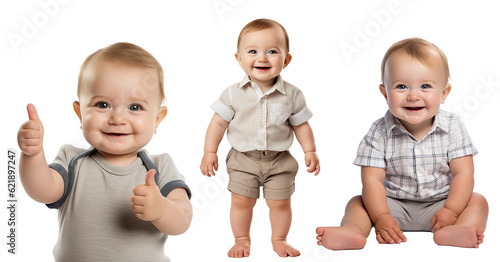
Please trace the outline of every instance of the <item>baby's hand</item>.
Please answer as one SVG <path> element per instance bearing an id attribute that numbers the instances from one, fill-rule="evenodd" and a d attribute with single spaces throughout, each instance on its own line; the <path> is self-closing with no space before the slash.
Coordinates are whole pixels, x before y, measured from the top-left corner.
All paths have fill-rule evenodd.
<path id="1" fill-rule="evenodd" d="M 305 155 L 305 163 L 308 168 L 307 171 L 310 173 L 315 172 L 314 174 L 315 176 L 319 174 L 320 170 L 319 158 L 318 157 L 316 153 L 317 152 L 306 152 Z"/>
<path id="2" fill-rule="evenodd" d="M 44 130 L 41 120 L 39 118 L 38 114 L 34 105 L 28 104 L 27 108 L 29 120 L 22 124 L 18 132 L 18 144 L 21 150 L 25 155 L 30 156 L 34 156 L 38 154 L 42 151 Z"/>
<path id="3" fill-rule="evenodd" d="M 216 153 L 205 153 L 202 159 L 202 162 L 200 166 L 200 169 L 203 174 L 204 175 L 209 177 L 214 176 L 215 176 L 215 171 L 219 170 L 218 169 L 218 158 Z"/>
<path id="4" fill-rule="evenodd" d="M 379 217 L 375 223 L 375 227 L 376 237 L 377 241 L 381 244 L 391 244 L 396 243 L 398 244 L 407 240 L 399 226 L 394 218 L 390 214 L 386 214 Z"/>
<path id="5" fill-rule="evenodd" d="M 160 219 L 164 213 L 165 205 L 166 198 L 162 196 L 160 191 L 158 187 L 155 182 L 154 177 L 156 170 L 152 169 L 147 173 L 146 178 L 146 184 L 142 185 L 138 185 L 134 187 L 133 192 L 134 195 L 131 198 L 131 205 L 135 215 L 138 218 L 145 221 L 154 221 Z"/>
<path id="6" fill-rule="evenodd" d="M 437 211 L 433 216 L 431 220 L 432 232 L 434 233 L 442 228 L 450 225 L 454 225 L 458 217 L 456 213 L 449 209 L 445 207 L 443 207 L 443 208 Z"/>

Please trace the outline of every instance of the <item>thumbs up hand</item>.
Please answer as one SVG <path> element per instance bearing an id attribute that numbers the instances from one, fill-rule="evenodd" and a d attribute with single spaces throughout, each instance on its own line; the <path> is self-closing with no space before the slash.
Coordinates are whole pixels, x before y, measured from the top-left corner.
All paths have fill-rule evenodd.
<path id="1" fill-rule="evenodd" d="M 165 208 L 165 204 L 166 198 L 162 196 L 160 191 L 158 187 L 155 182 L 154 177 L 156 170 L 152 169 L 147 173 L 144 185 L 138 185 L 134 187 L 133 191 L 133 195 L 131 198 L 131 206 L 133 210 L 136 217 L 142 220 L 147 221 L 153 221 L 157 220 L 161 218 L 164 212 Z"/>
<path id="2" fill-rule="evenodd" d="M 22 124 L 18 132 L 18 144 L 22 152 L 28 156 L 34 156 L 42 152 L 43 140 L 44 131 L 42 123 L 39 117 L 36 109 L 34 105 L 28 103 L 27 109 L 29 120 Z"/>

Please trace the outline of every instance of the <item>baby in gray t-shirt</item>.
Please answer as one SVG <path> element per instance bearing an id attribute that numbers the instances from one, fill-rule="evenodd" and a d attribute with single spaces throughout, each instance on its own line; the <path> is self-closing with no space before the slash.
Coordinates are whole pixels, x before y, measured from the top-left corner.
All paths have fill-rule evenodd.
<path id="1" fill-rule="evenodd" d="M 43 125 L 34 106 L 30 103 L 27 108 L 29 120 L 22 125 L 18 134 L 18 143 L 22 152 L 20 162 L 20 176 L 26 192 L 35 200 L 59 209 L 59 220 L 60 226 L 59 239 L 54 250 L 55 261 L 82 260 L 99 261 L 112 259 L 118 261 L 170 261 L 164 254 L 163 247 L 167 235 L 178 235 L 186 231 L 191 223 L 192 209 L 189 199 L 190 191 L 168 155 L 150 156 L 141 149 L 148 144 L 167 112 L 167 108 L 161 104 L 164 98 L 163 83 L 163 72 L 160 64 L 152 55 L 140 47 L 129 43 L 117 43 L 99 50 L 87 58 L 81 67 L 78 84 L 78 101 L 73 102 L 73 108 L 80 120 L 84 137 L 93 148 L 87 151 L 69 146 L 64 146 L 51 166 L 46 163 L 43 147 Z M 136 243 L 149 243 L 140 246 Z"/>

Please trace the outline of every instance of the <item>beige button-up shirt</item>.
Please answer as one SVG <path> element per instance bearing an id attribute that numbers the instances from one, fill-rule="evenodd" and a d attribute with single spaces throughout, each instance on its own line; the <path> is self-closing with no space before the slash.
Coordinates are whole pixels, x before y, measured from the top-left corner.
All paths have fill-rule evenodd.
<path id="1" fill-rule="evenodd" d="M 274 86 L 267 93 L 263 94 L 260 88 L 245 75 L 242 81 L 227 88 L 222 94 L 219 99 L 212 104 L 212 109 L 223 119 L 229 123 L 227 134 L 228 140 L 232 147 L 241 152 L 260 150 L 285 151 L 289 149 L 293 141 L 293 131 L 291 126 L 297 126 L 306 122 L 312 117 L 312 113 L 306 105 L 305 98 L 300 90 L 296 87 L 282 80 L 281 76 L 279 76 Z"/>

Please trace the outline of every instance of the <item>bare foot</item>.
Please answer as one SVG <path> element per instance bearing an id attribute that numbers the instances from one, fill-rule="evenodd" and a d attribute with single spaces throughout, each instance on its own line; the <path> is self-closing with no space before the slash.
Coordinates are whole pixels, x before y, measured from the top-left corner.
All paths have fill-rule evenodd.
<path id="1" fill-rule="evenodd" d="M 483 243 L 484 235 L 484 229 L 470 226 L 451 225 L 443 228 L 435 232 L 434 236 L 434 240 L 436 244 L 441 245 L 454 246 L 458 247 L 471 248 L 478 248 L 481 243 Z"/>
<path id="2" fill-rule="evenodd" d="M 273 248 L 276 253 L 281 257 L 285 257 L 289 256 L 291 257 L 295 257 L 300 255 L 300 252 L 291 246 L 284 240 L 274 240 L 276 241 L 272 241 Z"/>
<path id="3" fill-rule="evenodd" d="M 250 239 L 248 238 L 245 238 L 241 239 L 235 240 L 235 244 L 228 252 L 228 256 L 230 257 L 237 258 L 248 257 L 250 253 Z"/>
<path id="4" fill-rule="evenodd" d="M 355 229 L 347 226 L 341 227 L 319 227 L 316 229 L 318 244 L 332 250 L 342 250 L 361 249 L 365 247 L 366 241 L 366 237 Z"/>

